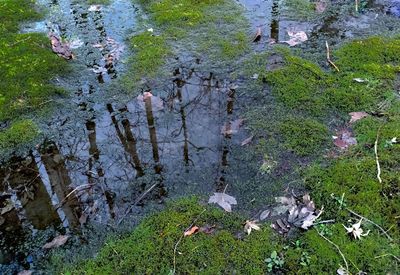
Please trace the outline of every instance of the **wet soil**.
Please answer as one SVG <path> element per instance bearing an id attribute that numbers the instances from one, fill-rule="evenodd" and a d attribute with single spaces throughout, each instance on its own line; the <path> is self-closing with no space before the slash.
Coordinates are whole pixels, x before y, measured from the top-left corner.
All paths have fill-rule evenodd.
<path id="1" fill-rule="evenodd" d="M 196 62 L 178 65 L 163 86 L 147 90 L 140 96 L 118 95 L 118 82 L 126 69 L 126 60 L 130 54 L 126 39 L 135 31 L 140 14 L 130 0 L 113 0 L 110 5 L 91 11 L 90 6 L 71 0 L 41 0 L 40 4 L 50 10 L 46 20 L 26 26 L 23 31 L 55 32 L 76 46 L 72 74 L 54 80 L 56 84 L 70 92 L 69 96 L 55 100 L 57 108 L 42 123 L 44 142 L 23 157 L 13 157 L 0 168 L 0 208 L 9 210 L 0 219 L 1 252 L 0 264 L 18 263 L 28 267 L 32 264 L 32 251 L 23 247 L 23 243 L 45 229 L 81 234 L 80 227 L 92 224 L 112 229 L 123 223 L 130 229 L 147 212 L 160 208 L 166 199 L 195 194 L 202 195 L 223 190 L 229 184 L 232 188 L 230 194 L 249 203 L 242 202 L 244 212 L 266 202 L 285 189 L 278 178 L 293 170 L 291 160 L 283 161 L 279 170 L 274 175 L 260 175 L 259 170 L 262 160 L 240 145 L 249 135 L 244 126 L 229 132 L 254 99 L 239 92 L 229 79 L 221 78 L 217 72 L 197 72 Z M 309 41 L 300 46 L 311 52 L 319 52 L 324 40 L 340 43 L 348 39 L 376 34 L 377 30 L 391 34 L 398 24 L 397 1 L 377 3 L 373 1 L 358 16 L 343 16 L 330 10 L 330 15 L 306 22 L 280 15 L 279 1 L 241 0 L 253 29 L 262 28 L 263 37 L 260 43 L 254 45 L 254 51 L 266 50 L 272 42 L 278 43 L 288 39 L 287 30 L 305 30 L 310 36 Z M 43 243 L 49 235 L 40 235 Z M 254 195 L 254 190 L 261 191 L 260 195 Z"/>

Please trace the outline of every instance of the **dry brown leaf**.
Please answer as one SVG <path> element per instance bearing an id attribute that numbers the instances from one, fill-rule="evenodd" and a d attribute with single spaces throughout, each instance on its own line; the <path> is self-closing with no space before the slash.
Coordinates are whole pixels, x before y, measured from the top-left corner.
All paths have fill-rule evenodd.
<path id="1" fill-rule="evenodd" d="M 261 228 L 255 223 L 258 221 L 254 220 L 255 221 L 246 220 L 244 228 L 244 231 L 249 235 L 253 229 L 256 230 L 261 230 Z"/>
<path id="2" fill-rule="evenodd" d="M 351 118 L 350 120 L 349 123 L 353 123 L 359 120 L 368 116 L 369 116 L 369 114 L 365 112 L 352 112 L 348 114 L 352 117 Z"/>
<path id="3" fill-rule="evenodd" d="M 357 140 L 352 136 L 352 132 L 348 129 L 345 128 L 337 132 L 336 136 L 333 137 L 334 141 L 334 144 L 341 149 L 347 149 L 349 146 L 358 144 L 357 143 Z"/>
<path id="4" fill-rule="evenodd" d="M 190 236 L 194 234 L 199 231 L 199 227 L 198 226 L 194 226 L 192 227 L 188 230 L 184 232 L 184 236 Z"/>
<path id="5" fill-rule="evenodd" d="M 50 39 L 53 52 L 57 54 L 58 56 L 63 57 L 63 58 L 68 60 L 73 59 L 73 55 L 72 52 L 69 47 L 68 44 L 62 42 L 61 38 L 57 36 L 57 35 L 53 33 L 49 33 L 49 37 Z"/>
<path id="6" fill-rule="evenodd" d="M 233 197 L 224 193 L 214 193 L 214 195 L 210 196 L 208 203 L 215 203 L 222 207 L 225 211 L 230 212 L 232 211 L 232 209 L 231 205 L 236 205 L 237 203 L 236 199 Z"/>
<path id="7" fill-rule="evenodd" d="M 65 244 L 68 240 L 70 236 L 66 235 L 60 235 L 56 237 L 50 242 L 45 244 L 42 248 L 45 249 L 50 249 L 59 247 Z"/>
<path id="8" fill-rule="evenodd" d="M 150 92 L 144 92 L 143 94 L 138 96 L 137 99 L 140 107 L 144 110 L 146 109 L 145 102 L 146 100 L 151 99 L 151 104 L 153 112 L 154 111 L 159 111 L 163 110 L 164 106 L 163 101 L 160 97 L 155 96 Z"/>

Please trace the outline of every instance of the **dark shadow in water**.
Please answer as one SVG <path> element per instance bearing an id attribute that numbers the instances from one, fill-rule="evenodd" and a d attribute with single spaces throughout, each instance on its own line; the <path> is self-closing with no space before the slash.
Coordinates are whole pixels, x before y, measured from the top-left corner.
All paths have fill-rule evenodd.
<path id="1" fill-rule="evenodd" d="M 271 14 L 272 15 L 271 18 L 270 33 L 270 37 L 275 40 L 276 43 L 280 42 L 279 41 L 279 4 L 280 0 L 273 0 Z"/>

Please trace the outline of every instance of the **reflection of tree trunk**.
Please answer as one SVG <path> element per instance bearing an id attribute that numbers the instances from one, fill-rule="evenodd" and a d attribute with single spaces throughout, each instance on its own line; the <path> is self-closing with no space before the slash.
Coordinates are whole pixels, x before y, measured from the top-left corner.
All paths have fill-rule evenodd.
<path id="1" fill-rule="evenodd" d="M 124 128 L 125 136 L 122 132 L 120 128 L 117 120 L 114 113 L 114 110 L 111 104 L 107 104 L 107 108 L 110 113 L 112 122 L 113 122 L 118 137 L 125 150 L 130 156 L 132 160 L 133 164 L 130 162 L 137 172 L 137 176 L 140 177 L 144 175 L 144 173 L 138 153 L 137 154 L 136 140 L 132 132 L 130 127 L 130 123 L 128 119 L 125 119 L 121 122 Z"/>
<path id="2" fill-rule="evenodd" d="M 72 190 L 70 186 L 71 182 L 63 157 L 58 149 L 54 143 L 44 145 L 41 151 L 41 158 L 47 172 L 51 186 L 53 190 L 56 194 L 60 203 L 64 201 L 65 198 Z M 79 218 L 82 214 L 79 201 L 75 194 L 69 196 L 66 202 L 62 204 L 62 209 L 71 227 L 77 227 L 79 224 Z"/>
<path id="3" fill-rule="evenodd" d="M 225 188 L 226 184 L 226 180 L 225 178 L 226 174 L 226 170 L 228 166 L 229 145 L 231 141 L 231 135 L 229 134 L 224 134 L 223 137 L 223 142 L 222 140 L 223 145 L 221 161 L 220 165 L 221 169 L 220 169 L 217 181 L 217 191 L 221 191 Z M 229 132 L 229 127 L 231 127 L 229 121 L 231 118 L 234 109 L 235 95 L 236 92 L 234 88 L 230 88 L 227 95 L 228 95 L 227 102 L 227 120 L 228 122 L 226 124 L 227 128 L 227 132 Z"/>
<path id="4" fill-rule="evenodd" d="M 270 37 L 273 39 L 277 42 L 279 42 L 279 4 L 279 0 L 274 0 L 272 6 L 272 13 L 271 28 L 271 32 Z"/>
<path id="5" fill-rule="evenodd" d="M 189 159 L 188 140 L 188 131 L 186 123 L 186 115 L 183 103 L 182 90 L 182 86 L 178 82 L 177 95 L 178 99 L 180 103 L 180 111 L 182 123 L 183 132 L 184 136 L 184 141 L 183 154 L 184 160 L 186 165 L 189 165 Z"/>
<path id="6" fill-rule="evenodd" d="M 88 174 L 87 173 L 88 179 L 88 183 L 90 184 L 94 184 L 93 169 L 94 163 L 96 163 L 99 159 L 100 152 L 97 146 L 96 128 L 96 124 L 94 121 L 90 120 L 86 122 L 86 128 L 88 132 L 89 146 Z"/>
<path id="7" fill-rule="evenodd" d="M 14 162 L 11 168 L 11 173 L 8 182 L 10 183 L 11 187 L 17 189 L 17 195 L 25 211 L 26 217 L 36 229 L 44 229 L 51 225 L 56 225 L 62 223 L 51 202 L 50 196 L 49 195 L 40 176 L 39 170 L 32 154 L 27 159 Z"/>
<path id="8" fill-rule="evenodd" d="M 13 261 L 17 261 L 20 256 L 16 249 L 24 240 L 24 236 L 22 225 L 18 215 L 18 211 L 14 208 L 0 216 L 0 245 L 3 249 L 0 249 L 0 265 L 9 263 Z M 11 195 L 0 195 L 0 208 L 6 208 L 10 203 L 11 199 Z"/>
<path id="9" fill-rule="evenodd" d="M 160 173 L 162 169 L 160 162 L 160 161 L 157 138 L 155 125 L 153 113 L 152 108 L 151 96 L 144 97 L 145 104 L 146 114 L 148 126 L 149 131 L 150 139 L 152 146 L 153 157 L 155 164 L 155 169 L 156 173 Z"/>

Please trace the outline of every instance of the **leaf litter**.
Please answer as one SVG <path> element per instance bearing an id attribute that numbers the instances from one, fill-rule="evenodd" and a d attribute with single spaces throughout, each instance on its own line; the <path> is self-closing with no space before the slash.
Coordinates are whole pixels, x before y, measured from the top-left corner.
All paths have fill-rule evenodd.
<path id="1" fill-rule="evenodd" d="M 218 193 L 214 193 L 214 195 L 210 196 L 208 203 L 215 203 L 219 205 L 221 207 L 227 212 L 232 212 L 232 205 L 237 205 L 237 202 L 235 197 L 228 195 L 225 193 L 220 193 L 216 192 Z"/>
<path id="2" fill-rule="evenodd" d="M 246 220 L 244 228 L 244 230 L 248 235 L 251 234 L 251 231 L 254 230 L 258 231 L 262 229 L 260 227 L 257 223 L 257 220 L 252 221 L 250 220 Z"/>

